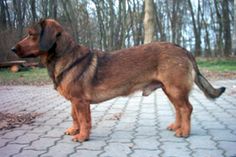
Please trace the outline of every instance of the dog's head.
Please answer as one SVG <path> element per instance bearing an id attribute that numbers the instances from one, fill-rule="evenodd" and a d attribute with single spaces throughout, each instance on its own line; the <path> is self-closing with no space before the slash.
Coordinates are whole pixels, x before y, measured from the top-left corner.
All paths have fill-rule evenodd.
<path id="1" fill-rule="evenodd" d="M 11 50 L 17 54 L 20 57 L 26 58 L 27 57 L 36 57 L 46 53 L 52 48 L 61 34 L 63 30 L 63 29 L 59 23 L 52 19 L 43 19 L 45 20 L 40 20 L 40 22 L 36 25 L 28 29 L 27 34 L 27 36 L 18 42 Z"/>

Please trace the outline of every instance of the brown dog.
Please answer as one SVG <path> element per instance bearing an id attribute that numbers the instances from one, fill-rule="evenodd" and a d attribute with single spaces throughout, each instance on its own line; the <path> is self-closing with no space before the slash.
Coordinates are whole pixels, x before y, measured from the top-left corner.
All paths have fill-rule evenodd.
<path id="1" fill-rule="evenodd" d="M 162 88 L 165 93 L 173 104 L 176 110 L 176 118 L 175 122 L 168 126 L 168 130 L 174 130 L 177 137 L 187 137 L 190 133 L 190 122 L 192 107 L 188 98 L 194 82 L 195 82 L 208 98 L 218 98 L 225 90 L 224 86 L 218 89 L 213 88 L 211 85 L 200 73 L 195 60 L 191 53 L 177 45 L 165 42 L 155 42 L 148 44 L 120 50 L 109 53 L 105 53 L 93 50 L 75 43 L 71 36 L 67 33 L 59 23 L 51 19 L 47 19 L 39 21 L 40 28 L 36 27 L 28 29 L 28 36 L 17 43 L 12 49 L 19 57 L 35 57 L 39 56 L 47 67 L 49 74 L 53 81 L 56 90 L 67 99 L 71 101 L 72 105 L 72 111 L 73 125 L 65 131 L 69 135 L 74 135 L 73 140 L 82 142 L 89 138 L 91 126 L 91 121 L 90 104 L 101 102 L 119 96 L 126 96 L 134 92 L 139 90 L 143 92 L 143 96 L 147 96 L 152 92 L 158 88 Z"/>

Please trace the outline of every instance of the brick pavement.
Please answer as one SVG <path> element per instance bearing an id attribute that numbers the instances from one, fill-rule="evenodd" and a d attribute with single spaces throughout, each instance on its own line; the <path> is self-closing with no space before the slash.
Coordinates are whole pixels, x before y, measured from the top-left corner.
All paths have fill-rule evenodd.
<path id="1" fill-rule="evenodd" d="M 33 112 L 44 113 L 36 119 L 35 123 L 10 130 L 4 130 L 0 131 L 0 157 L 34 157 L 38 156 L 43 157 L 124 157 L 203 157 L 236 157 L 236 80 L 225 80 L 214 82 L 215 85 L 224 85 L 228 88 L 226 93 L 215 101 L 210 101 L 196 88 L 192 91 L 190 99 L 193 105 L 194 109 L 192 116 L 192 132 L 190 138 L 176 138 L 173 133 L 166 129 L 167 125 L 174 120 L 174 112 L 171 104 L 160 89 L 148 97 L 141 97 L 140 93 L 128 97 L 118 98 L 99 104 L 91 106 L 92 112 L 93 127 L 90 140 L 83 143 L 76 143 L 71 141 L 71 137 L 63 134 L 66 128 L 71 125 L 70 108 L 70 104 L 53 90 L 52 86 L 43 86 L 39 87 L 33 86 L 0 86 L 0 111 L 5 112 Z"/>

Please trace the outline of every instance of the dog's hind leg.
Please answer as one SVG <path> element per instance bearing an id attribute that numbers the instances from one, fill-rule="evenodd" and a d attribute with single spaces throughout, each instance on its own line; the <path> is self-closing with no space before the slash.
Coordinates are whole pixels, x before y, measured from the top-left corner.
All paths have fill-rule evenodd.
<path id="1" fill-rule="evenodd" d="M 168 129 L 171 130 L 175 131 L 175 135 L 178 137 L 188 137 L 190 133 L 191 125 L 191 120 L 192 106 L 189 102 L 188 97 L 188 92 L 187 92 L 175 87 L 171 87 L 169 88 L 165 88 L 165 92 L 168 97 L 173 104 L 175 108 L 176 112 L 176 118 L 175 122 L 168 126 Z"/>

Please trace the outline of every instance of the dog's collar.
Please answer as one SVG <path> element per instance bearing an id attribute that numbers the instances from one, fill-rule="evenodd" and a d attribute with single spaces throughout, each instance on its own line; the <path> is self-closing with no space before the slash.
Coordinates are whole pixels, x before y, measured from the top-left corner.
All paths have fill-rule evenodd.
<path id="1" fill-rule="evenodd" d="M 73 62 L 66 68 L 62 71 L 60 72 L 62 73 L 58 73 L 60 74 L 56 76 L 54 82 L 54 88 L 57 89 L 57 88 L 63 79 L 64 77 L 72 68 L 80 63 L 85 59 L 89 57 L 90 58 L 92 58 L 92 54 L 93 54 L 90 49 L 89 52 L 85 55 L 77 59 Z"/>

